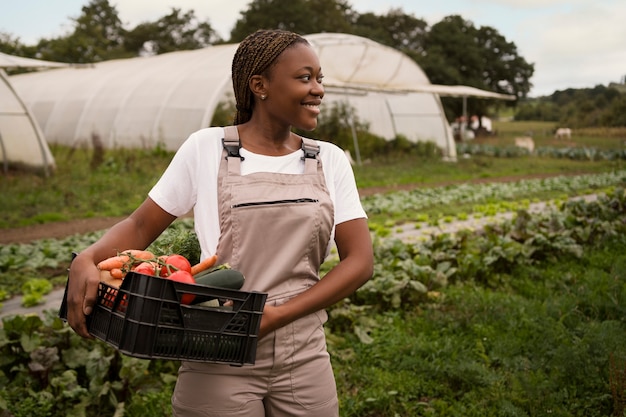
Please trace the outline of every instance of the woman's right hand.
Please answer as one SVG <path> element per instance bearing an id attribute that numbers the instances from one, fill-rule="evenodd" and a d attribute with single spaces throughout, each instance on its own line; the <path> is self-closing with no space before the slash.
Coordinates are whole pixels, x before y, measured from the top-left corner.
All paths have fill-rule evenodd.
<path id="1" fill-rule="evenodd" d="M 95 262 L 86 255 L 79 254 L 73 260 L 70 266 L 67 290 L 67 319 L 68 323 L 76 333 L 85 338 L 93 338 L 88 331 L 86 323 L 86 318 L 92 311 L 94 306 L 97 301 L 98 289 L 100 278 L 100 273 L 96 266 Z"/>
<path id="2" fill-rule="evenodd" d="M 160 235 L 176 218 L 162 209 L 148 197 L 130 216 L 111 227 L 99 240 L 76 256 L 70 266 L 67 291 L 67 321 L 77 334 L 86 338 L 93 338 L 88 332 L 86 324 L 86 318 L 92 311 L 97 301 L 100 272 L 96 265 L 100 261 L 116 254 L 118 249 L 125 250 L 131 248 L 144 249 Z"/>

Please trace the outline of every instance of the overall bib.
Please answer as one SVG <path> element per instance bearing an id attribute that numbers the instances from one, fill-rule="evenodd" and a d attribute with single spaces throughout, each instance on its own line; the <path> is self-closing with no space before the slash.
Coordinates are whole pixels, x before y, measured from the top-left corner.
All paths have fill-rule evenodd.
<path id="1" fill-rule="evenodd" d="M 260 172 L 242 176 L 240 172 L 239 140 L 236 127 L 226 127 L 223 158 L 219 168 L 218 187 L 220 226 L 221 233 L 217 250 L 220 263 L 228 263 L 247 277 L 242 290 L 268 292 L 268 305 L 279 305 L 319 282 L 319 267 L 324 259 L 334 223 L 332 202 L 326 186 L 317 143 L 303 138 L 305 172 L 301 175 Z M 338 404 L 335 382 L 326 345 L 323 325 L 327 319 L 325 309 L 297 320 L 259 340 L 255 365 L 238 367 L 218 364 L 183 362 L 172 400 L 174 416 L 215 417 L 219 416 L 270 417 L 338 417 Z"/>

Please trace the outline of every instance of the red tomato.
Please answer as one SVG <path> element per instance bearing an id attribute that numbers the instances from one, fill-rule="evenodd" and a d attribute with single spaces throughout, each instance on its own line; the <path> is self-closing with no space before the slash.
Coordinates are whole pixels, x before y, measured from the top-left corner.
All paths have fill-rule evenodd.
<path id="1" fill-rule="evenodd" d="M 149 262 L 142 262 L 135 268 L 132 270 L 135 272 L 147 275 L 155 276 L 156 275 L 155 268 L 154 264 Z"/>
<path id="2" fill-rule="evenodd" d="M 165 256 L 162 260 L 167 264 L 161 267 L 160 276 L 164 277 L 168 276 L 174 272 L 178 271 L 182 271 L 191 272 L 191 264 L 184 256 L 176 254 Z"/>
<path id="3" fill-rule="evenodd" d="M 175 281 L 190 284 L 195 284 L 195 280 L 192 274 L 187 271 L 179 270 L 167 276 L 167 278 Z M 195 298 L 195 294 L 183 294 L 181 298 L 181 304 L 191 304 Z"/>

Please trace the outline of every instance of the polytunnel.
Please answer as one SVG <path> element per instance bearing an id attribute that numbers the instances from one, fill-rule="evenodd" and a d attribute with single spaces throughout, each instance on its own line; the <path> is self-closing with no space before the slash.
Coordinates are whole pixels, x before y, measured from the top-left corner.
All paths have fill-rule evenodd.
<path id="1" fill-rule="evenodd" d="M 43 171 L 47 175 L 55 169 L 55 161 L 41 130 L 34 117 L 9 81 L 5 68 L 51 68 L 65 66 L 64 64 L 19 57 L 0 53 L 0 158 L 3 173 L 8 172 L 9 168 L 23 168 Z"/>
<path id="2" fill-rule="evenodd" d="M 11 81 L 36 118 L 48 141 L 73 146 L 90 146 L 96 135 L 105 147 L 153 147 L 159 144 L 170 150 L 176 150 L 189 134 L 198 129 L 209 126 L 217 105 L 232 96 L 231 63 L 238 44 L 213 45 L 199 50 L 173 52 L 155 56 L 107 61 L 88 66 L 65 68 L 43 73 L 31 73 L 12 76 Z M 355 112 L 360 121 L 368 123 L 371 132 L 390 140 L 400 133 L 412 141 L 433 141 L 441 148 L 445 156 L 454 159 L 456 154 L 454 141 L 437 92 L 429 91 L 430 82 L 419 66 L 407 56 L 394 49 L 365 38 L 347 34 L 324 33 L 305 36 L 319 55 L 324 75 L 325 103 L 346 102 Z"/>

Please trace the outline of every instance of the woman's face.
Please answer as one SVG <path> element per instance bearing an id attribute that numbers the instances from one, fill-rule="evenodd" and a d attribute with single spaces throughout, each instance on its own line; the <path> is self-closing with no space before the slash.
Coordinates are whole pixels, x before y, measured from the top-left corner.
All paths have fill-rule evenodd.
<path id="1" fill-rule="evenodd" d="M 267 82 L 267 93 L 266 108 L 273 118 L 300 129 L 309 131 L 314 129 L 317 125 L 317 117 L 320 112 L 319 108 L 324 92 L 322 84 L 322 74 L 319 59 L 311 47 L 306 44 L 299 43 L 290 47 L 280 54 L 275 63 L 271 68 Z"/>

